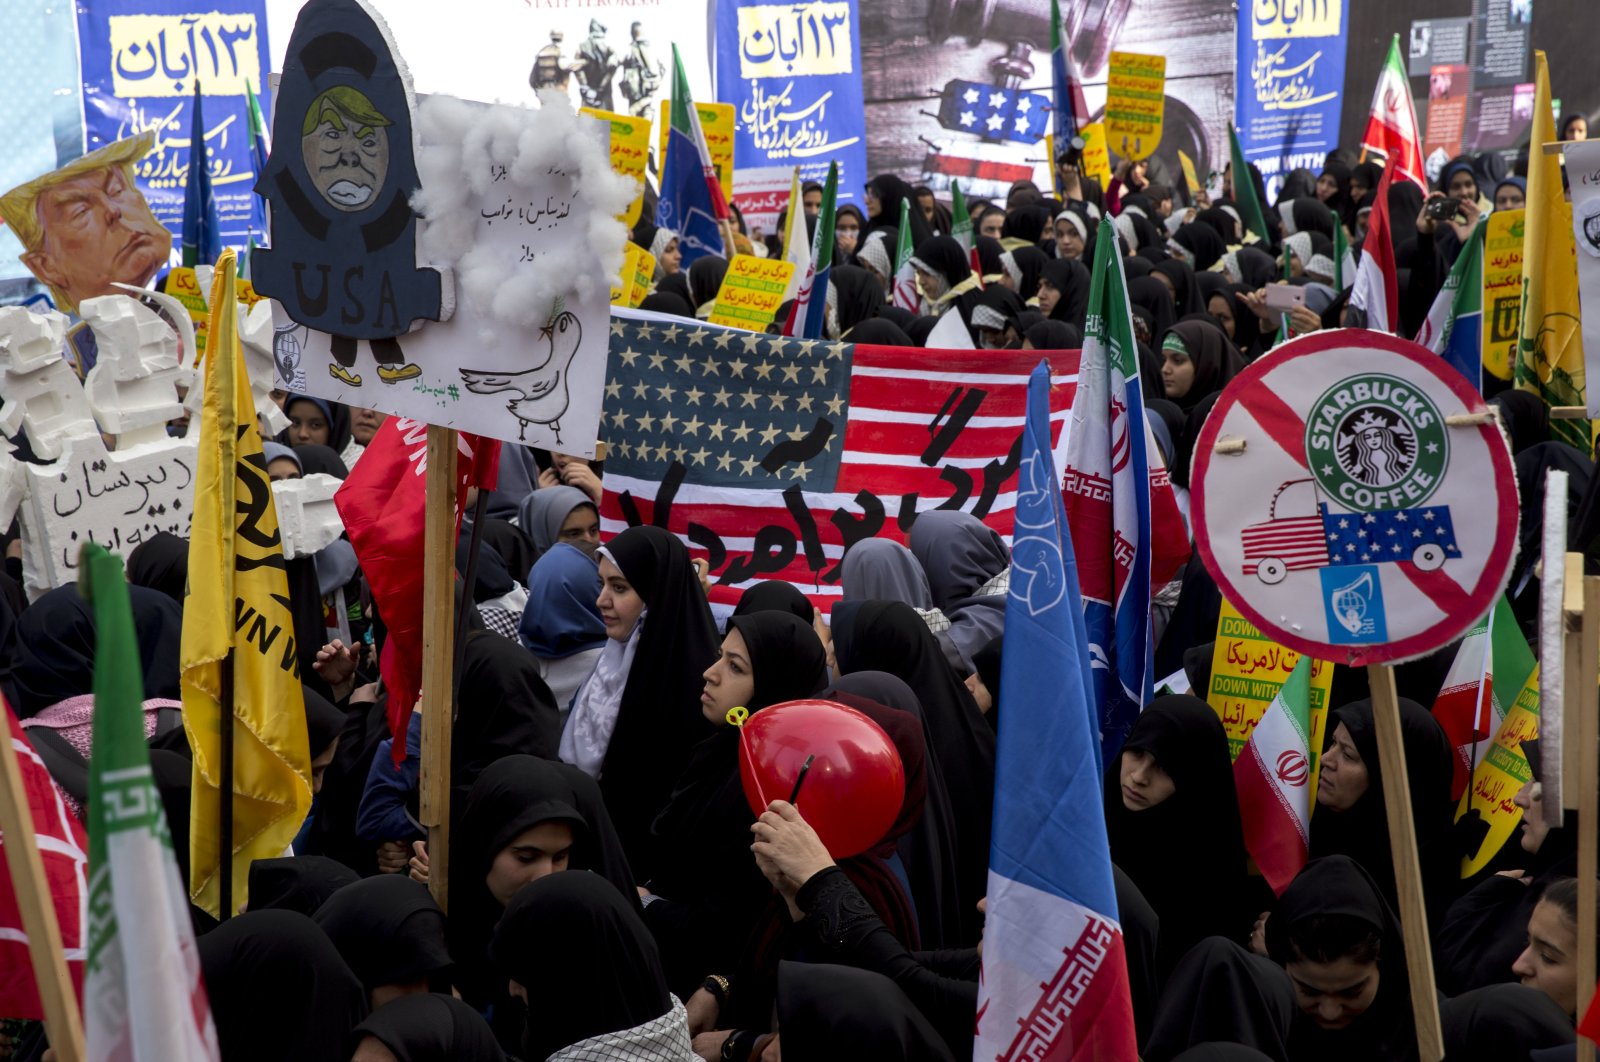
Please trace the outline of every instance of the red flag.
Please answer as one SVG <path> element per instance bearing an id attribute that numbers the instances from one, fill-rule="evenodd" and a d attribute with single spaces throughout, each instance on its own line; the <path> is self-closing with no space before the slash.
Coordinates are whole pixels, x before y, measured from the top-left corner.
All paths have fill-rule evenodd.
<path id="1" fill-rule="evenodd" d="M 1366 313 L 1366 327 L 1372 330 L 1395 333 L 1401 327 L 1399 309 L 1398 278 L 1393 242 L 1391 236 L 1392 223 L 1387 195 L 1396 169 L 1392 166 L 1385 169 L 1377 190 L 1351 296 L 1351 303 Z"/>
<path id="2" fill-rule="evenodd" d="M 26 737 L 11 709 L 0 696 L 0 706 L 4 706 L 9 738 L 16 754 L 28 813 L 37 839 L 49 893 L 53 900 L 70 976 L 81 1001 L 84 972 L 84 932 L 87 889 L 87 838 L 83 826 L 67 809 L 43 763 Z M 21 1019 L 42 1020 L 45 1016 L 37 991 L 27 937 L 7 864 L 0 858 L 0 1015 Z"/>
<path id="3" fill-rule="evenodd" d="M 1371 104 L 1368 123 L 1362 137 L 1362 148 L 1383 153 L 1387 161 L 1386 168 L 1419 185 L 1425 195 L 1430 191 L 1425 171 L 1421 140 L 1407 74 L 1396 33 L 1377 82 Z"/>
<path id="4" fill-rule="evenodd" d="M 334 500 L 388 633 L 378 664 L 388 693 L 387 713 L 396 765 L 404 759 L 406 728 L 421 689 L 427 424 L 405 418 L 391 417 L 384 422 Z M 499 442 L 459 432 L 455 506 L 457 530 L 469 486 L 492 490 L 498 478 Z"/>

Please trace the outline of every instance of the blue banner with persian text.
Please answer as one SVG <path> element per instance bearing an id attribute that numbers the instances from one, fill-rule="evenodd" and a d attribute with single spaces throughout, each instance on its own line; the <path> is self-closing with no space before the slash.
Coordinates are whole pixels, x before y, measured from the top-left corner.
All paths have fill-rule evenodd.
<path id="1" fill-rule="evenodd" d="M 252 190 L 255 179 L 245 85 L 257 92 L 265 115 L 271 113 L 265 81 L 270 68 L 265 0 L 77 0 L 86 151 L 154 129 L 155 149 L 135 166 L 136 181 L 157 218 L 174 234 L 173 253 L 178 254 L 189 160 L 194 85 L 197 79 L 204 97 L 205 139 L 224 245 L 243 249 L 252 236 L 261 244 L 264 235 L 253 231 Z"/>
<path id="2" fill-rule="evenodd" d="M 722 0 L 717 6 L 716 83 L 718 101 L 735 105 L 735 198 L 750 221 L 750 214 L 776 213 L 787 199 L 793 167 L 800 165 L 802 180 L 824 181 L 831 161 L 839 162 L 838 203 L 858 202 L 868 178 L 857 0 L 813 0 L 809 2 L 773 3 L 760 0 Z"/>
<path id="3" fill-rule="evenodd" d="M 1340 110 L 1346 55 L 1345 0 L 1239 0 L 1238 13 L 1236 84 L 1236 124 L 1246 158 L 1258 166 L 1265 180 L 1269 201 L 1275 198 L 1285 174 L 1300 167 L 1319 174 L 1326 154 L 1339 146 Z"/>

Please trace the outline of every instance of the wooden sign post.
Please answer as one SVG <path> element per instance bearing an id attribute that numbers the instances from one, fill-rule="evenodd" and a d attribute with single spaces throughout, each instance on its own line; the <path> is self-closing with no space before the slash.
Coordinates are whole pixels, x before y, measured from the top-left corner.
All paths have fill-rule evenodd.
<path id="1" fill-rule="evenodd" d="M 1566 734 L 1575 757 L 1575 771 L 1566 792 L 1574 796 L 1579 824 L 1578 847 L 1578 900 L 1577 1013 L 1581 1018 L 1589 1007 L 1597 980 L 1596 905 L 1600 900 L 1600 841 L 1595 828 L 1600 821 L 1600 684 L 1600 577 L 1583 575 L 1583 554 L 1568 553 L 1564 602 L 1564 616 L 1571 641 L 1567 648 L 1566 661 L 1572 669 L 1562 706 Z M 1594 1062 L 1596 1043 L 1579 1035 L 1577 1042 L 1577 1060 Z"/>
<path id="2" fill-rule="evenodd" d="M 457 436 L 453 429 L 430 425 L 427 430 L 427 448 L 423 620 L 424 647 L 422 696 L 418 706 L 422 716 L 419 816 L 421 824 L 428 830 L 429 889 L 442 910 L 448 911 L 450 766 L 453 713 L 452 681 L 455 616 L 454 599 Z"/>
<path id="3" fill-rule="evenodd" d="M 67 970 L 61 933 L 32 824 L 16 751 L 8 728 L 0 737 L 0 824 L 6 861 L 28 939 L 36 986 L 45 1014 L 44 1022 L 49 1041 L 59 1062 L 82 1062 L 87 1056 L 82 1022 L 77 998 Z"/>

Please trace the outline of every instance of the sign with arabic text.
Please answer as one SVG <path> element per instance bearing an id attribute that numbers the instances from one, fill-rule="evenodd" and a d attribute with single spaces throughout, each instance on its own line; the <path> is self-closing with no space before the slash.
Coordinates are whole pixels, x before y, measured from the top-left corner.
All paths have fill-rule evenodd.
<path id="1" fill-rule="evenodd" d="M 1245 157 L 1262 171 L 1269 200 L 1275 196 L 1285 174 L 1299 167 L 1319 173 L 1326 154 L 1339 146 L 1341 92 L 1344 80 L 1347 36 L 1344 16 L 1345 0 L 1321 0 L 1315 3 L 1297 3 L 1286 0 L 1251 0 L 1238 5 L 1235 108 L 1237 129 Z"/>
<path id="2" fill-rule="evenodd" d="M 86 152 L 151 129 L 155 135 L 155 148 L 135 165 L 135 179 L 158 220 L 176 236 L 181 236 L 184 193 L 191 151 L 190 134 L 194 91 L 197 81 L 204 99 L 205 139 L 224 246 L 245 247 L 253 235 L 261 243 L 262 233 L 253 232 L 255 167 L 248 119 L 247 86 L 255 91 L 266 114 L 272 107 L 264 80 L 270 68 L 265 0 L 77 0 Z"/>
<path id="3" fill-rule="evenodd" d="M 631 229 L 640 217 L 645 183 L 645 172 L 650 143 L 651 119 L 647 116 L 639 117 L 602 111 L 584 106 L 580 112 L 610 124 L 610 155 L 612 168 L 617 173 L 640 181 L 640 192 L 621 219 Z"/>
<path id="4" fill-rule="evenodd" d="M 1300 659 L 1300 654 L 1275 643 L 1241 615 L 1227 600 L 1222 600 L 1212 661 L 1211 678 L 1205 699 L 1221 718 L 1228 738 L 1231 758 L 1236 759 L 1270 704 Z M 1334 666 L 1321 660 L 1311 661 L 1311 744 L 1315 760 L 1319 757 Z M 1315 768 L 1311 785 L 1315 792 Z"/>
<path id="5" fill-rule="evenodd" d="M 762 258 L 751 255 L 737 255 L 732 259 L 718 292 L 709 322 L 756 331 L 765 331 L 784 300 L 784 295 L 795 267 L 794 263 L 786 260 Z"/>
<path id="6" fill-rule="evenodd" d="M 1482 346 L 1484 371 L 1504 381 L 1510 381 L 1514 370 L 1521 319 L 1524 229 L 1526 212 L 1523 208 L 1509 211 L 1496 211 L 1488 217 L 1483 272 L 1483 313 Z"/>
<path id="7" fill-rule="evenodd" d="M 1114 51 L 1110 57 L 1105 114 L 1106 133 L 1110 149 L 1122 158 L 1145 159 L 1154 153 L 1162 138 L 1165 106 L 1165 56 Z"/>
<path id="8" fill-rule="evenodd" d="M 1267 636 L 1287 648 L 1348 666 L 1398 662 L 1427 654 L 1455 640 L 1497 601 L 1507 582 L 1517 543 L 1518 495 L 1507 442 L 1482 398 L 1458 372 L 1422 345 L 1384 333 L 1344 328 L 1318 332 L 1287 343 L 1250 365 L 1225 388 L 1197 440 L 1192 478 L 1195 546 L 1226 599 Z"/>
<path id="9" fill-rule="evenodd" d="M 1585 139 L 1563 146 L 1567 180 L 1570 190 L 1572 223 L 1575 243 L 1580 307 L 1587 313 L 1580 313 L 1586 376 L 1600 380 L 1600 140 L 1591 143 Z M 1591 387 L 1587 403 L 1590 417 L 1600 415 L 1600 386 Z"/>
<path id="10" fill-rule="evenodd" d="M 734 169 L 734 136 L 735 112 L 732 104 L 696 102 L 695 105 L 714 168 L 725 197 L 731 197 Z M 662 100 L 658 125 L 658 163 L 664 162 L 670 126 L 670 100 Z"/>
<path id="11" fill-rule="evenodd" d="M 195 327 L 195 350 L 193 359 L 196 363 L 205 350 L 209 318 L 206 298 L 195 270 L 188 267 L 174 267 L 167 275 L 165 292 L 175 298 L 183 305 Z M 236 300 L 247 306 L 254 306 L 263 297 L 256 294 L 249 280 L 237 280 L 236 285 Z"/>
<path id="12" fill-rule="evenodd" d="M 1522 818 L 1522 810 L 1512 802 L 1520 787 L 1532 778 L 1532 772 L 1521 742 L 1539 737 L 1540 707 L 1540 673 L 1536 665 L 1520 690 L 1508 691 L 1506 696 L 1514 697 L 1493 741 L 1473 774 L 1470 786 L 1462 796 L 1456 815 L 1458 821 L 1471 815 L 1488 826 L 1483 840 L 1474 852 L 1462 860 L 1461 877 L 1467 878 L 1482 870 L 1504 845 Z"/>
<path id="13" fill-rule="evenodd" d="M 738 170 L 780 168 L 787 175 L 798 164 L 803 181 L 824 181 L 831 160 L 840 163 L 839 203 L 854 202 L 868 177 L 857 0 L 805 0 L 778 4 L 759 0 L 733 0 L 717 5 L 716 50 L 717 97 L 735 108 L 734 161 Z"/>

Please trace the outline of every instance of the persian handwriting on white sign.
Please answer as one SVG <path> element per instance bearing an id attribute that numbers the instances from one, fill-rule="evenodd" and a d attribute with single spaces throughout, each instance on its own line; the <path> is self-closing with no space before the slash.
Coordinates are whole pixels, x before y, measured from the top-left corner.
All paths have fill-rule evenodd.
<path id="1" fill-rule="evenodd" d="M 1280 69 L 1291 45 L 1287 43 L 1270 53 L 1264 44 L 1257 43 L 1257 58 L 1251 65 L 1251 75 L 1257 100 L 1267 111 L 1299 109 L 1316 105 L 1338 97 L 1338 91 L 1330 91 L 1316 96 L 1316 65 L 1323 53 L 1319 50 L 1294 68 Z"/>
<path id="2" fill-rule="evenodd" d="M 738 15 L 740 46 L 740 76 L 746 79 L 840 74 L 853 72 L 849 3 L 835 0 L 820 0 L 812 3 L 765 5 L 739 8 Z"/>
<path id="3" fill-rule="evenodd" d="M 66 496 L 64 489 L 52 494 L 51 505 L 55 516 L 65 519 L 77 513 L 87 500 L 94 500 L 128 487 L 138 488 L 141 492 L 139 499 L 128 508 L 120 510 L 121 515 L 128 516 L 144 511 L 152 518 L 167 514 L 166 502 L 151 506 L 150 488 L 168 483 L 169 475 L 175 478 L 172 489 L 180 493 L 186 490 L 192 480 L 192 470 L 183 456 L 174 455 L 169 460 L 159 464 L 144 474 L 130 477 L 127 468 L 108 476 L 106 460 L 80 460 L 81 486 L 72 486 L 67 472 L 59 473 L 58 480 L 77 495 L 68 510 L 62 510 L 62 501 Z"/>
<path id="4" fill-rule="evenodd" d="M 557 202 L 553 196 L 547 196 L 545 204 L 541 206 L 531 201 L 524 205 L 514 205 L 514 199 L 508 196 L 500 208 L 480 209 L 480 215 L 488 226 L 497 221 L 514 218 L 541 230 L 554 222 L 568 217 L 571 211 L 571 201 Z"/>
<path id="5" fill-rule="evenodd" d="M 246 84 L 259 91 L 262 84 L 257 20 L 254 14 L 225 14 L 215 11 L 203 14 L 110 16 L 108 23 L 114 92 L 120 97 L 185 96 L 192 93 L 198 79 L 208 94 L 242 95 Z"/>
<path id="6" fill-rule="evenodd" d="M 750 96 L 741 108 L 740 121 L 750 132 L 755 146 L 772 158 L 810 158 L 828 154 L 859 142 L 859 137 L 830 141 L 826 105 L 834 92 L 828 90 L 809 105 L 797 110 L 789 110 L 795 83 L 790 80 L 776 96 L 766 91 L 760 81 L 751 83 Z"/>

